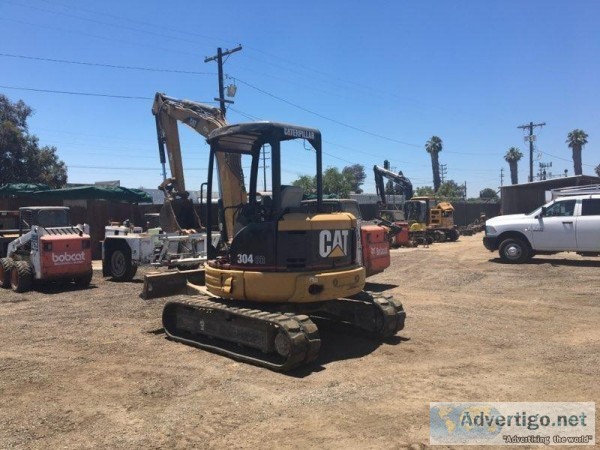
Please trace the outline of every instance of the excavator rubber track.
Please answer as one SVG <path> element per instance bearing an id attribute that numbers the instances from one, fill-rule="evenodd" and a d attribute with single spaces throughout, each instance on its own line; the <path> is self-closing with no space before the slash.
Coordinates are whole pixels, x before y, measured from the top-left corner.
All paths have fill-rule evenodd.
<path id="1" fill-rule="evenodd" d="M 323 319 L 334 324 L 340 324 L 351 329 L 357 329 L 369 336 L 378 339 L 388 339 L 404 328 L 406 314 L 400 301 L 396 300 L 392 295 L 365 291 L 363 291 L 351 297 L 327 302 L 317 311 L 311 314 L 315 319 Z"/>
<path id="2" fill-rule="evenodd" d="M 227 356 L 236 360 L 264 367 L 276 371 L 284 372 L 313 361 L 318 355 L 321 343 L 316 325 L 305 315 L 298 315 L 291 313 L 280 313 L 234 306 L 202 296 L 195 296 L 187 299 L 168 301 L 163 310 L 163 324 L 165 332 L 170 339 Z"/>
<path id="3" fill-rule="evenodd" d="M 288 371 L 311 362 L 317 358 L 321 343 L 317 327 L 309 315 L 319 321 L 359 330 L 372 337 L 379 339 L 388 339 L 403 329 L 406 316 L 401 304 L 390 295 L 364 291 L 354 296 L 315 304 L 271 305 L 272 311 L 247 308 L 249 302 L 233 302 L 202 295 L 171 300 L 163 308 L 163 325 L 165 332 L 170 339 L 229 357 L 236 360 L 281 372 Z M 284 310 L 291 307 L 293 312 Z"/>

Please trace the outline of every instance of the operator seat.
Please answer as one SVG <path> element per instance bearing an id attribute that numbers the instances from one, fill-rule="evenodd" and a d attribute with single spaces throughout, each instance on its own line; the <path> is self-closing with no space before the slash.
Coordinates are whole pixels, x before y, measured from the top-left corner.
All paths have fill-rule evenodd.
<path id="1" fill-rule="evenodd" d="M 284 214 L 291 212 L 296 212 L 301 208 L 301 204 L 303 197 L 303 189 L 298 186 L 293 186 L 288 185 L 282 186 L 281 193 L 281 198 L 279 207 L 277 210 L 277 216 L 280 217 Z"/>

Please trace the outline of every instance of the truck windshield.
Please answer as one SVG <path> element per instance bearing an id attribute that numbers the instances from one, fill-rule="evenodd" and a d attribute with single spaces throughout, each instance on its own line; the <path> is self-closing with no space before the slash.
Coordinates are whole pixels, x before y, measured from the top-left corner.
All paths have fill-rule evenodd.
<path id="1" fill-rule="evenodd" d="M 541 207 L 536 207 L 535 209 L 530 212 L 526 213 L 526 215 L 531 215 L 535 216 L 539 214 L 541 210 Z"/>

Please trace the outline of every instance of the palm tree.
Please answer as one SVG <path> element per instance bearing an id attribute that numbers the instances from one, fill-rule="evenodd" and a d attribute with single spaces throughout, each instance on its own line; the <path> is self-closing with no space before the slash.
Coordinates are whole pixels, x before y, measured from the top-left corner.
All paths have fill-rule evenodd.
<path id="1" fill-rule="evenodd" d="M 600 177 L 600 164 L 596 166 L 594 170 L 595 170 L 595 173 L 598 174 L 596 175 Z"/>
<path id="2" fill-rule="evenodd" d="M 566 142 L 571 149 L 572 147 L 572 154 L 574 165 L 574 171 L 575 175 L 582 175 L 582 159 L 581 154 L 583 146 L 589 142 L 587 141 L 588 135 L 584 131 L 579 129 L 575 129 L 568 134 L 568 138 Z"/>
<path id="3" fill-rule="evenodd" d="M 441 139 L 437 136 L 433 136 L 426 142 L 426 150 L 431 156 L 433 175 L 434 192 L 437 192 L 440 186 L 439 162 L 438 155 L 442 150 L 443 143 Z"/>
<path id="4" fill-rule="evenodd" d="M 509 163 L 510 172 L 511 176 L 511 184 L 518 184 L 518 161 L 524 156 L 519 149 L 515 147 L 511 147 L 507 152 L 503 158 Z"/>

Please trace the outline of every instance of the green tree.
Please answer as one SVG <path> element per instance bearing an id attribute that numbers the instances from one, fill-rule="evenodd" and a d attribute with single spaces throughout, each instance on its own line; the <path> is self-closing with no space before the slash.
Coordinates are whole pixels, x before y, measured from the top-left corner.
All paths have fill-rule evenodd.
<path id="1" fill-rule="evenodd" d="M 518 161 L 524 156 L 519 149 L 515 147 L 511 147 L 507 152 L 503 158 L 509 163 L 509 167 L 511 176 L 511 184 L 518 184 Z"/>
<path id="2" fill-rule="evenodd" d="M 362 193 L 363 191 L 360 186 L 363 184 L 366 178 L 366 174 L 363 165 L 359 164 L 354 164 L 354 165 L 343 167 L 342 173 L 351 185 L 351 191 L 352 191 L 358 194 Z"/>
<path id="3" fill-rule="evenodd" d="M 347 198 L 351 192 L 362 193 L 361 185 L 366 177 L 363 166 L 359 164 L 349 166 L 345 166 L 341 173 L 338 168 L 332 167 L 327 168 L 323 174 L 322 183 L 323 181 L 323 193 L 327 195 L 336 195 L 342 198 Z M 292 185 L 302 187 L 305 193 L 307 194 L 316 192 L 316 177 L 307 175 L 302 175 L 296 180 L 292 182 Z"/>
<path id="4" fill-rule="evenodd" d="M 292 183 L 293 186 L 297 186 L 302 188 L 305 194 L 308 194 L 316 192 L 316 180 L 314 176 L 302 175 L 296 180 Z"/>
<path id="5" fill-rule="evenodd" d="M 333 194 L 345 199 L 348 197 L 352 187 L 350 182 L 347 177 L 342 174 L 336 167 L 328 167 L 323 174 L 323 194 Z"/>
<path id="6" fill-rule="evenodd" d="M 596 175 L 600 177 L 600 164 L 596 166 L 594 170 L 595 170 L 595 173 L 598 174 Z"/>
<path id="7" fill-rule="evenodd" d="M 443 144 L 442 139 L 436 136 L 432 136 L 427 142 L 425 147 L 427 152 L 431 155 L 431 159 L 433 174 L 433 188 L 436 193 L 440 187 L 441 182 L 440 177 L 439 159 L 438 155 L 442 150 Z"/>
<path id="8" fill-rule="evenodd" d="M 432 186 L 423 186 L 421 187 L 417 187 L 415 190 L 415 196 L 434 196 L 435 193 Z"/>
<path id="9" fill-rule="evenodd" d="M 582 175 L 582 150 L 584 145 L 588 143 L 587 138 L 589 137 L 585 131 L 579 129 L 575 129 L 569 133 L 566 142 L 572 150 L 572 155 L 574 166 L 574 175 Z"/>
<path id="10" fill-rule="evenodd" d="M 482 200 L 490 201 L 494 201 L 495 202 L 499 200 L 499 197 L 497 193 L 494 189 L 490 188 L 486 188 L 481 191 L 480 192 L 479 198 Z"/>
<path id="11" fill-rule="evenodd" d="M 463 185 L 460 185 L 453 180 L 447 180 L 441 184 L 436 194 L 437 197 L 442 197 L 450 200 L 455 199 L 464 198 L 465 194 Z"/>
<path id="12" fill-rule="evenodd" d="M 10 183 L 43 183 L 55 188 L 63 187 L 67 180 L 67 172 L 65 164 L 57 156 L 55 147 L 45 146 L 40 148 L 38 138 L 34 135 L 29 134 L 27 120 L 32 114 L 32 109 L 20 100 L 14 104 L 5 96 L 0 94 L 0 185 Z"/>

